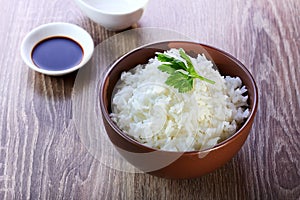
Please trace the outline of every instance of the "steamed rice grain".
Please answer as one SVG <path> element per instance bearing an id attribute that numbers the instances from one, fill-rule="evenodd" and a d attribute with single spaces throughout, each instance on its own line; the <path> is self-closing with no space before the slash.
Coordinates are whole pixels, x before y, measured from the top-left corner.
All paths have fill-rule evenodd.
<path id="1" fill-rule="evenodd" d="M 204 55 L 198 55 L 197 58 L 191 58 L 196 71 L 201 75 L 216 82 L 212 84 L 199 80 L 195 80 L 194 87 L 192 91 L 185 93 L 180 93 L 172 87 L 165 84 L 168 74 L 160 71 L 158 67 L 162 63 L 156 58 L 150 59 L 148 63 L 144 65 L 139 65 L 127 72 L 123 72 L 119 81 L 115 88 L 114 94 L 112 100 L 112 109 L 111 118 L 125 133 L 139 142 L 150 147 L 170 151 L 186 151 L 201 150 L 215 146 L 219 142 L 233 135 L 249 115 L 249 111 L 247 102 L 248 96 L 244 95 L 247 91 L 246 87 L 242 85 L 242 80 L 238 77 L 221 76 L 220 73 L 213 68 L 213 63 L 207 59 Z M 172 49 L 164 53 L 186 62 L 180 57 L 178 49 Z"/>

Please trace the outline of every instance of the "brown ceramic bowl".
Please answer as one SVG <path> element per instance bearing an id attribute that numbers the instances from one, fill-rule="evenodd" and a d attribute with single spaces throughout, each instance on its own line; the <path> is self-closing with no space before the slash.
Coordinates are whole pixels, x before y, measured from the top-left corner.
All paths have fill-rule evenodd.
<path id="1" fill-rule="evenodd" d="M 124 56 L 114 63 L 105 76 L 101 85 L 100 98 L 100 105 L 105 128 L 111 141 L 122 156 L 133 165 L 143 171 L 159 177 L 172 178 L 195 178 L 213 171 L 228 162 L 240 149 L 246 140 L 252 126 L 257 109 L 258 101 L 257 86 L 252 76 L 242 63 L 230 55 L 218 49 L 209 46 L 191 42 L 177 41 L 167 41 L 148 45 L 134 50 Z M 250 116 L 236 133 L 227 139 L 213 147 L 202 151 L 179 152 L 163 151 L 148 147 L 141 144 L 122 132 L 109 116 L 111 112 L 111 100 L 112 92 L 123 71 L 127 71 L 139 64 L 146 64 L 150 58 L 154 57 L 156 52 L 161 52 L 172 48 L 182 48 L 190 55 L 194 55 L 204 53 L 206 57 L 213 60 L 222 75 L 239 76 L 248 90 L 248 102 L 250 109 Z"/>

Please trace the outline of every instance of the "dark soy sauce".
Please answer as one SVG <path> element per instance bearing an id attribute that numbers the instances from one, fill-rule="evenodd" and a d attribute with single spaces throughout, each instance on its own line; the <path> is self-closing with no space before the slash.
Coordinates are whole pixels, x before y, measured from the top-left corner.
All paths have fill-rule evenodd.
<path id="1" fill-rule="evenodd" d="M 65 70 L 73 67 L 80 63 L 82 59 L 83 55 L 83 50 L 81 46 L 75 41 L 69 38 L 61 36 L 51 37 L 43 40 L 38 43 L 33 49 L 31 57 L 33 61 L 38 67 L 42 69 L 56 71 Z"/>

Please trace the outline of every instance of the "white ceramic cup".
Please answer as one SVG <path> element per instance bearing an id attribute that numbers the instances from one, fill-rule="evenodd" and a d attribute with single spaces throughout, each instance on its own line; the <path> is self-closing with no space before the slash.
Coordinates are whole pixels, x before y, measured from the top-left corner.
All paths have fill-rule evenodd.
<path id="1" fill-rule="evenodd" d="M 92 20 L 102 26 L 109 30 L 116 31 L 123 30 L 130 27 L 140 19 L 144 11 L 149 0 L 75 0 L 75 1 L 84 14 L 88 16 Z"/>

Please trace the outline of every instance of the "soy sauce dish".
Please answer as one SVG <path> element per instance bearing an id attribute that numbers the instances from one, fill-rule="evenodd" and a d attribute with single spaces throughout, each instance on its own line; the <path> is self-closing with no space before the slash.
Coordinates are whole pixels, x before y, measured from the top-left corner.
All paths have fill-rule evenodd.
<path id="1" fill-rule="evenodd" d="M 92 56 L 94 49 L 94 44 L 92 39 L 88 32 L 76 25 L 68 23 L 57 22 L 55 23 L 51 23 L 39 26 L 28 33 L 23 40 L 21 46 L 21 56 L 25 63 L 32 69 L 43 74 L 57 76 L 70 73 L 80 68 L 86 64 Z"/>

